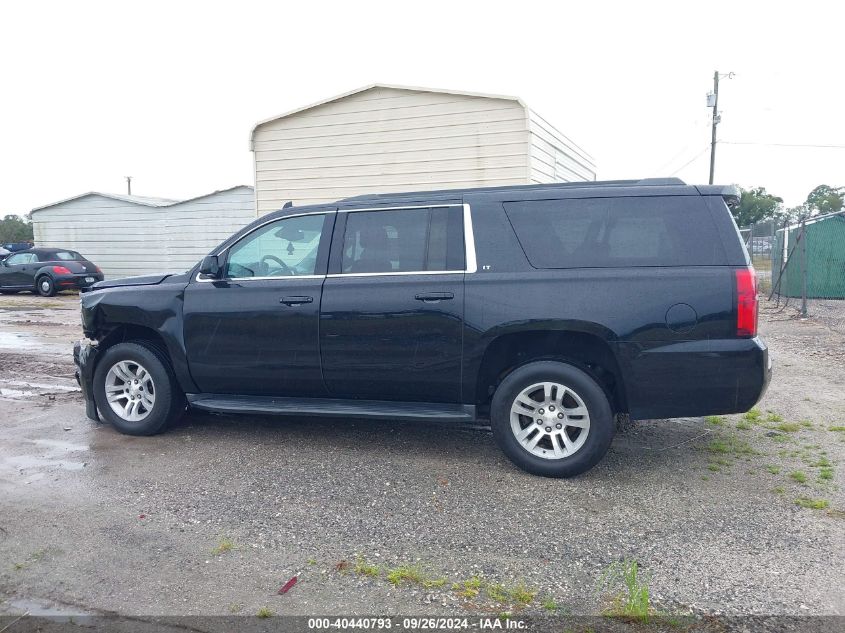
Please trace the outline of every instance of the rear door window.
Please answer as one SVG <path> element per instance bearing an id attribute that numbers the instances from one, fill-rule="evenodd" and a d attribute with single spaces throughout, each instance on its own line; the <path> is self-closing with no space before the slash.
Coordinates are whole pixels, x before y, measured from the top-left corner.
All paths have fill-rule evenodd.
<path id="1" fill-rule="evenodd" d="M 393 209 L 374 211 L 350 211 L 347 218 L 342 253 L 341 272 L 347 274 L 401 273 L 451 271 L 464 270 L 464 258 L 462 214 L 460 207 L 434 207 L 410 209 Z"/>
<path id="2" fill-rule="evenodd" d="M 713 265 L 723 264 L 725 257 L 718 233 L 706 206 L 697 196 L 663 196 L 659 197 L 625 197 L 505 202 L 504 207 L 529 262 L 536 268 L 572 268 L 650 266 Z"/>

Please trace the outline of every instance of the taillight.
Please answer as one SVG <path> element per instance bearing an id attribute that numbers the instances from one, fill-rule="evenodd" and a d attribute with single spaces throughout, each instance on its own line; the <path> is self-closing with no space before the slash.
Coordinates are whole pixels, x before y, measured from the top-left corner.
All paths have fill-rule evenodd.
<path id="1" fill-rule="evenodd" d="M 63 266 L 53 266 L 52 270 L 55 274 L 62 275 L 71 275 L 72 273 L 69 269 Z"/>
<path id="2" fill-rule="evenodd" d="M 102 273 L 100 267 L 95 265 L 95 269 L 97 273 Z"/>
<path id="3" fill-rule="evenodd" d="M 736 270 L 737 308 L 737 336 L 744 337 L 754 337 L 757 333 L 758 307 L 756 274 L 752 266 L 747 268 Z"/>

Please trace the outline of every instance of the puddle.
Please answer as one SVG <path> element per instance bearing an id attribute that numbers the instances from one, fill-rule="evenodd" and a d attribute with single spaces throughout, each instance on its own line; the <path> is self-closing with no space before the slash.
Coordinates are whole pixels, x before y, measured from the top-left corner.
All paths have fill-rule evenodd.
<path id="1" fill-rule="evenodd" d="M 37 340 L 30 335 L 16 332 L 8 332 L 0 331 L 0 347 L 12 349 L 21 349 L 36 348 L 41 346 Z"/>
<path id="2" fill-rule="evenodd" d="M 33 481 L 42 478 L 42 474 L 30 472 L 39 470 L 60 469 L 70 471 L 79 471 L 87 466 L 88 462 L 80 460 L 68 459 L 68 453 L 77 453 L 89 451 L 89 446 L 85 444 L 75 444 L 67 441 L 48 439 L 30 440 L 33 445 L 40 447 L 43 452 L 36 454 L 15 455 L 3 458 L 2 463 L 5 467 L 26 475 Z"/>
<path id="3" fill-rule="evenodd" d="M 10 601 L 8 604 L 14 611 L 34 617 L 47 617 L 56 618 L 55 622 L 68 622 L 72 617 L 91 616 L 95 613 L 87 612 L 77 607 L 52 605 L 51 606 L 31 600 L 23 599 Z"/>
<path id="4" fill-rule="evenodd" d="M 34 392 L 30 391 L 26 391 L 14 389 L 4 388 L 0 387 L 0 397 L 9 398 L 15 399 L 20 398 L 30 397 L 34 395 Z"/>

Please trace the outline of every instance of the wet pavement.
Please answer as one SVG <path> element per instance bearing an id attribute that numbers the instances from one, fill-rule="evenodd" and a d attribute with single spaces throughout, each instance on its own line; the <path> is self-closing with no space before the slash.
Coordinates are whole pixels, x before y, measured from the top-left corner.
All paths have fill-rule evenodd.
<path id="1" fill-rule="evenodd" d="M 842 583 L 845 566 L 845 497 L 842 492 L 845 433 L 829 430 L 845 423 L 845 372 L 842 361 L 843 337 L 820 326 L 764 311 L 763 327 L 776 362 L 774 382 L 760 408 L 762 419 L 746 426 L 739 415 L 712 424 L 700 419 L 643 422 L 619 432 L 606 459 L 586 476 L 571 480 L 546 480 L 517 471 L 499 452 L 486 429 L 426 424 L 189 414 L 165 434 L 149 438 L 128 437 L 88 420 L 73 378 L 71 344 L 80 335 L 77 297 L 0 296 L 0 614 L 118 613 L 126 615 L 254 614 L 263 607 L 279 614 L 414 613 L 418 614 L 543 613 L 549 599 L 572 613 L 598 614 L 609 602 L 600 580 L 614 560 L 636 559 L 660 608 L 670 612 L 754 614 L 845 614 Z M 476 575 L 511 588 L 522 584 L 536 595 L 527 606 L 500 600 L 487 591 L 470 600 L 451 587 Z M 443 585 L 387 582 L 387 570 L 412 563 Z M 357 558 L 380 568 L 376 577 L 354 572 Z M 796 505 L 796 499 L 825 500 L 828 507 L 816 510 Z M 277 590 L 294 575 L 300 580 L 285 596 Z M 774 414 L 798 426 L 781 432 Z M 803 484 L 790 474 L 805 473 Z"/>

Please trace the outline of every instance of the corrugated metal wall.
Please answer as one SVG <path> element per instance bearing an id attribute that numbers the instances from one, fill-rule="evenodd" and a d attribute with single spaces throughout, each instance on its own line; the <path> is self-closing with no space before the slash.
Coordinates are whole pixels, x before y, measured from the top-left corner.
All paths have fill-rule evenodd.
<path id="1" fill-rule="evenodd" d="M 168 271 L 185 271 L 216 245 L 255 218 L 254 194 L 251 187 L 242 186 L 194 199 L 165 206 L 151 206 L 93 194 L 34 211 L 32 215 L 35 242 L 37 246 L 62 247 L 76 250 L 101 267 L 107 278 Z"/>
<path id="2" fill-rule="evenodd" d="M 551 124 L 534 111 L 529 109 L 529 121 L 531 152 L 531 163 L 530 184 L 589 180 L 596 180 L 596 167 L 593 158 L 564 135 Z"/>
<path id="3" fill-rule="evenodd" d="M 296 204 L 327 202 L 350 196 L 370 193 L 523 184 L 532 183 L 533 161 L 530 157 L 532 138 L 542 136 L 540 131 L 530 134 L 526 109 L 518 100 L 377 86 L 258 125 L 253 136 L 258 214 L 263 214 L 278 209 L 289 199 Z M 595 179 L 594 166 L 579 153 L 565 162 L 570 168 L 554 180 Z M 573 149 L 560 141 L 558 151 L 568 155 Z M 554 134 L 545 134 L 545 144 L 556 143 Z"/>

